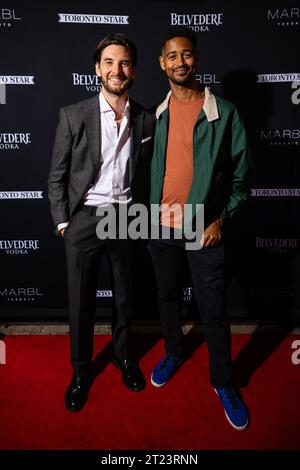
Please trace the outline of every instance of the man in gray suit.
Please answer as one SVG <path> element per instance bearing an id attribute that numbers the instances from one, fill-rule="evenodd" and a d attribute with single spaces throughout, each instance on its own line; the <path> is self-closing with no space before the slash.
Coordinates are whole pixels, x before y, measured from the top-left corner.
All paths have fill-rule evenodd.
<path id="1" fill-rule="evenodd" d="M 89 371 L 93 350 L 93 333 L 96 302 L 96 280 L 101 255 L 105 250 L 111 263 L 114 283 L 114 305 L 112 319 L 112 335 L 114 350 L 113 363 L 121 370 L 123 383 L 131 390 L 138 391 L 144 388 L 145 380 L 137 364 L 130 359 L 129 340 L 132 314 L 130 239 L 99 239 L 95 230 L 100 218 L 96 213 L 98 208 L 115 207 L 117 211 L 121 204 L 147 203 L 149 168 L 152 151 L 152 137 L 155 118 L 128 97 L 128 90 L 134 79 L 136 67 L 137 53 L 134 44 L 122 34 L 113 33 L 101 40 L 94 54 L 95 72 L 101 78 L 102 86 L 100 94 L 92 98 L 61 109 L 48 182 L 51 211 L 57 233 L 64 237 L 67 263 L 71 349 L 71 358 L 74 374 L 65 396 L 66 407 L 71 411 L 79 411 L 87 401 L 90 378 Z"/>

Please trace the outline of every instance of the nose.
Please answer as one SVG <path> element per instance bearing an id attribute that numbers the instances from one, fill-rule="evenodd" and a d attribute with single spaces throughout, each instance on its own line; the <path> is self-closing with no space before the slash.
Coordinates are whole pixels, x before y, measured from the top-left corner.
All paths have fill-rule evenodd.
<path id="1" fill-rule="evenodd" d="M 114 62 L 113 66 L 112 67 L 112 72 L 117 75 L 121 74 L 122 70 L 122 64 L 118 62 Z"/>
<path id="2" fill-rule="evenodd" d="M 176 62 L 176 66 L 181 66 L 185 65 L 185 60 L 183 55 L 178 54 Z"/>

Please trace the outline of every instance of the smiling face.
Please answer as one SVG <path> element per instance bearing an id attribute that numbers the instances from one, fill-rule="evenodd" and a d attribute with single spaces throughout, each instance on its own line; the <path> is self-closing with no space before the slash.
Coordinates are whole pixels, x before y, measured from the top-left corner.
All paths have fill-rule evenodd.
<path id="1" fill-rule="evenodd" d="M 173 84 L 184 86 L 193 80 L 195 76 L 197 63 L 198 63 L 198 54 L 193 48 L 190 39 L 183 37 L 174 37 L 166 42 L 164 46 L 159 60 L 161 68 L 165 71 L 168 78 Z"/>
<path id="2" fill-rule="evenodd" d="M 133 66 L 131 56 L 129 50 L 123 46 L 117 45 L 108 45 L 102 52 L 100 61 L 95 64 L 96 74 L 101 77 L 102 85 L 108 93 L 119 96 L 123 95 L 132 84 L 135 74 L 135 69 Z"/>

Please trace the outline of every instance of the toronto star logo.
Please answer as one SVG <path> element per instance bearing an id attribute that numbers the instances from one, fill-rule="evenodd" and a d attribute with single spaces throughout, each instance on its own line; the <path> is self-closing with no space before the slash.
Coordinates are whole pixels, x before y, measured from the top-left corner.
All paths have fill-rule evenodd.
<path id="1" fill-rule="evenodd" d="M 300 73 L 295 72 L 293 73 L 278 73 L 258 74 L 257 77 L 257 83 L 271 83 L 292 82 L 299 82 L 300 80 Z"/>
<path id="2" fill-rule="evenodd" d="M 0 200 L 4 200 L 9 199 L 7 200 L 18 199 L 43 199 L 43 191 L 0 191 Z"/>
<path id="3" fill-rule="evenodd" d="M 252 188 L 251 191 L 250 195 L 253 197 L 300 197 L 300 188 Z"/>
<path id="4" fill-rule="evenodd" d="M 6 104 L 6 86 L 11 85 L 34 85 L 34 76 L 12 75 L 14 76 L 8 75 L 9 76 L 4 75 L 0 75 L 0 104 Z"/>
<path id="5" fill-rule="evenodd" d="M 272 83 L 270 84 L 279 83 L 291 83 L 291 102 L 295 105 L 300 105 L 300 73 L 296 72 L 288 72 L 280 73 L 275 73 L 257 74 L 257 83 L 261 84 L 265 84 Z"/>
<path id="6" fill-rule="evenodd" d="M 129 16 L 119 15 L 110 15 L 94 14 L 72 13 L 58 13 L 58 18 L 59 16 L 58 22 L 63 23 L 73 23 L 96 24 L 115 24 L 119 26 L 122 25 L 128 25 L 129 21 L 128 20 Z"/>
<path id="7" fill-rule="evenodd" d="M 112 290 L 96 290 L 96 297 L 99 298 L 104 298 L 113 297 L 113 295 Z"/>

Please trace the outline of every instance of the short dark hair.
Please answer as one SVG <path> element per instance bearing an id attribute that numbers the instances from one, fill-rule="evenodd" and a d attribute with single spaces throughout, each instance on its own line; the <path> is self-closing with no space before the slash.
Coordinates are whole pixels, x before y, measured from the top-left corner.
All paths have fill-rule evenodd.
<path id="1" fill-rule="evenodd" d="M 111 33 L 102 39 L 98 44 L 93 55 L 94 64 L 100 62 L 102 53 L 105 48 L 111 45 L 117 45 L 124 46 L 130 53 L 133 66 L 135 67 L 137 62 L 137 51 L 136 47 L 124 34 L 120 33 Z"/>
<path id="2" fill-rule="evenodd" d="M 163 49 L 167 41 L 168 41 L 176 37 L 183 37 L 188 38 L 191 42 L 192 46 L 194 50 L 197 49 L 197 37 L 194 31 L 191 29 L 187 27 L 183 26 L 178 26 L 174 27 L 170 27 L 166 32 L 163 38 L 162 43 L 162 48 L 160 49 Z"/>

